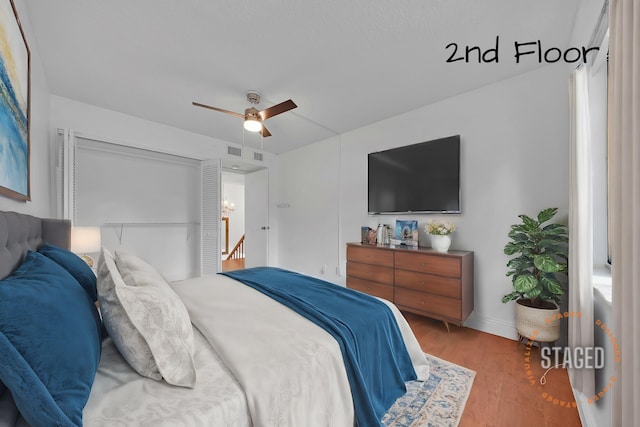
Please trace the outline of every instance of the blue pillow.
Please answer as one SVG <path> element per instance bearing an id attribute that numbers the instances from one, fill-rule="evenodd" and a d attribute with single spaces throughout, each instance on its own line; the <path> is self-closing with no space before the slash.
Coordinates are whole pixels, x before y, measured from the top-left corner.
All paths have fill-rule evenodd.
<path id="1" fill-rule="evenodd" d="M 54 261 L 68 271 L 86 291 L 92 299 L 92 301 L 97 301 L 96 275 L 85 261 L 72 252 L 45 242 L 37 251 Z"/>
<path id="2" fill-rule="evenodd" d="M 11 390 L 15 403 L 23 417 L 32 427 L 65 426 L 82 426 L 82 410 L 88 399 L 98 366 L 101 352 L 100 321 L 95 305 L 77 282 L 64 268 L 37 252 L 29 251 L 22 265 L 9 276 L 0 281 L 0 381 Z"/>

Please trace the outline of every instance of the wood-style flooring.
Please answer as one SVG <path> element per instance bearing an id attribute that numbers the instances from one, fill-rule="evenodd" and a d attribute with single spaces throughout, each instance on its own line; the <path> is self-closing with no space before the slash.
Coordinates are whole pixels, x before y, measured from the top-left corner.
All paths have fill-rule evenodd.
<path id="1" fill-rule="evenodd" d="M 541 368 L 539 350 L 535 346 L 530 353 L 531 359 L 527 359 L 527 346 L 508 339 L 464 327 L 450 326 L 450 333 L 442 322 L 409 313 L 404 313 L 416 336 L 423 350 L 432 355 L 474 370 L 477 374 L 460 423 L 460 427 L 472 427 L 489 426 L 496 427 L 559 426 L 566 427 L 581 426 L 577 409 L 573 404 L 574 400 L 566 370 L 562 369 L 552 369 L 547 375 L 546 385 L 540 385 L 539 380 L 545 370 Z M 528 377 L 526 362 L 530 362 L 532 371 Z M 542 398 L 544 392 L 548 398 Z M 551 402 L 547 401 L 551 395 Z"/>

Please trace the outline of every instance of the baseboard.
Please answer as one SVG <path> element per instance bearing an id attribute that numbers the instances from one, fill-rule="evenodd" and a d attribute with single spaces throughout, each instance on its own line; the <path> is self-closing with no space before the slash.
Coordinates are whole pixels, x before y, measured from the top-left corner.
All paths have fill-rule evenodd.
<path id="1" fill-rule="evenodd" d="M 472 313 L 466 321 L 465 320 L 464 326 L 513 340 L 517 340 L 518 338 L 514 323 L 498 319 L 483 316 Z"/>

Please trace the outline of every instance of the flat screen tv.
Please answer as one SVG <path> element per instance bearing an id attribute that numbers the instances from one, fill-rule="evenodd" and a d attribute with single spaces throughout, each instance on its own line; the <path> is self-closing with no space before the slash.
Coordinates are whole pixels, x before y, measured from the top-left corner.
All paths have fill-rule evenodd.
<path id="1" fill-rule="evenodd" d="M 460 213 L 460 135 L 448 137 L 368 154 L 368 214 L 431 213 Z"/>

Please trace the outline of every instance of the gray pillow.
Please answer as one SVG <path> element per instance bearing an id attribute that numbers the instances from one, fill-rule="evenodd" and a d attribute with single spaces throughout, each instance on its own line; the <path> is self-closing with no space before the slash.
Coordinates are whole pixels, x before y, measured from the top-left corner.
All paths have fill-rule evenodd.
<path id="1" fill-rule="evenodd" d="M 166 281 L 153 267 L 133 254 L 117 251 L 115 258 L 107 249 L 103 248 L 98 264 L 98 298 L 105 327 L 117 348 L 130 365 L 141 375 L 158 380 L 162 378 L 169 384 L 187 387 L 196 386 L 196 372 L 193 356 L 195 350 L 192 326 L 185 306 Z"/>

